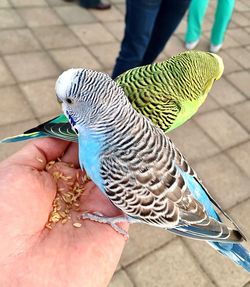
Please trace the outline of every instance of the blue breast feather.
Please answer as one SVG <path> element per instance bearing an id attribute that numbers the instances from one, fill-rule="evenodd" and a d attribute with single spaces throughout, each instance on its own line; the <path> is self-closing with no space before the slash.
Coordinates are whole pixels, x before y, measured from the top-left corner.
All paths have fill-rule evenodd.
<path id="1" fill-rule="evenodd" d="M 102 179 L 100 175 L 100 156 L 102 144 L 104 142 L 102 138 L 100 136 L 98 137 L 91 135 L 91 133 L 86 129 L 81 129 L 81 131 L 79 135 L 79 159 L 82 170 L 84 168 L 86 171 L 88 176 L 92 179 L 102 192 L 104 192 L 104 188 Z"/>

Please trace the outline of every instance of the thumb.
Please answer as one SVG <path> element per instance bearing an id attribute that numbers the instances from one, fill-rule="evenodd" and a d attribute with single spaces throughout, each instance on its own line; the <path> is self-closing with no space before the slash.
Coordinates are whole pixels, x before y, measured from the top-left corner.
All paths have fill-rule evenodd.
<path id="1" fill-rule="evenodd" d="M 62 155 L 69 145 L 70 143 L 62 140 L 51 138 L 45 138 L 41 139 L 33 140 L 16 153 L 11 156 L 3 162 L 3 165 L 8 164 L 23 165 L 32 167 L 38 170 L 43 170 L 48 162 L 62 156 Z"/>

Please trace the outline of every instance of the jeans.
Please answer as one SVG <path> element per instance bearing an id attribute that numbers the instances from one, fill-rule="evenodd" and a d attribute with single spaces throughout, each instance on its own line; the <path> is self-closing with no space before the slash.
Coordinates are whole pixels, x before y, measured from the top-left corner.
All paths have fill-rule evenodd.
<path id="1" fill-rule="evenodd" d="M 152 63 L 163 49 L 166 43 L 180 22 L 189 6 L 190 0 L 126 0 L 125 32 L 121 47 L 112 76 L 114 78 L 125 71 L 135 67 Z"/>

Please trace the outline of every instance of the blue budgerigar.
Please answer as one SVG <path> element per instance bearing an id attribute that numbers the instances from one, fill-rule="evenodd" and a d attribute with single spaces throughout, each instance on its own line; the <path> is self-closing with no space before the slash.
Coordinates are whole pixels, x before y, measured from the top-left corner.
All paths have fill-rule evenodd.
<path id="1" fill-rule="evenodd" d="M 63 110 L 73 127 L 78 131 L 79 151 L 79 160 L 82 167 L 105 195 L 109 198 L 114 205 L 124 212 L 124 217 L 114 218 L 107 218 L 99 214 L 84 214 L 83 218 L 109 223 L 118 230 L 117 222 L 125 220 L 144 223 L 162 228 L 179 235 L 207 241 L 214 248 L 250 272 L 250 254 L 239 242 L 246 239 L 236 225 L 231 228 L 222 222 L 216 210 L 222 209 L 209 194 L 194 171 L 180 152 L 166 135 L 148 119 L 134 110 L 121 88 L 107 75 L 96 71 L 80 69 L 70 69 L 62 74 L 58 79 L 56 85 L 56 92 L 58 99 L 62 104 Z"/>

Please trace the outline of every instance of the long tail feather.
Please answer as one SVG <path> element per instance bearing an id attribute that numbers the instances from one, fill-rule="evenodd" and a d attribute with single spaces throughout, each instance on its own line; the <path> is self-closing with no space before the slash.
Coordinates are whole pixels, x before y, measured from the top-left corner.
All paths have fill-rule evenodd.
<path id="1" fill-rule="evenodd" d="M 45 137 L 46 135 L 44 133 L 38 132 L 34 132 L 32 133 L 22 134 L 11 137 L 3 138 L 5 139 L 0 140 L 0 144 L 3 143 L 7 143 L 23 141 L 37 138 Z"/>
<path id="2" fill-rule="evenodd" d="M 212 242 L 208 242 L 211 246 L 217 250 L 217 251 L 226 256 L 230 259 L 235 263 L 239 265 L 249 272 L 250 272 L 250 252 L 245 249 L 241 244 L 233 243 L 228 243 Z"/>

